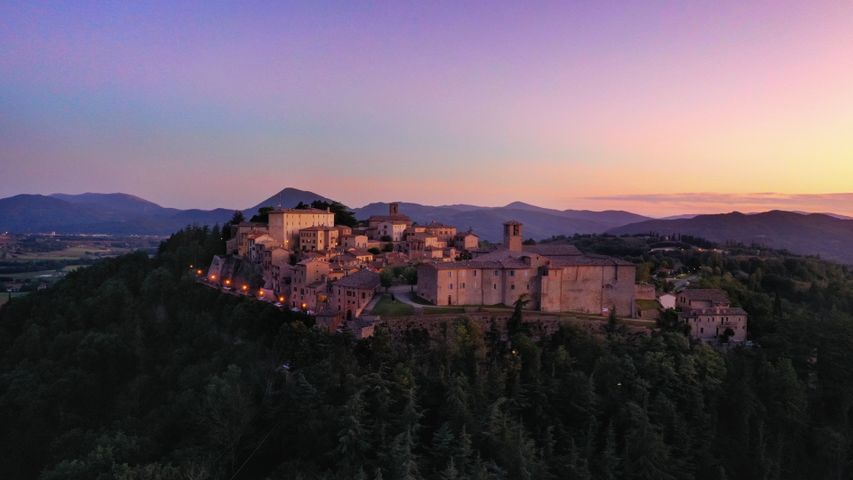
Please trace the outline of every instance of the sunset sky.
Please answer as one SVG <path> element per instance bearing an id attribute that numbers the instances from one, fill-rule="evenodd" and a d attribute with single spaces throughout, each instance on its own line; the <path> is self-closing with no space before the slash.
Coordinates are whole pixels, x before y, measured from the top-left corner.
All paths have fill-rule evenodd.
<path id="1" fill-rule="evenodd" d="M 519 200 L 553 208 L 624 209 L 651 215 L 781 209 L 853 213 L 853 2 L 849 1 L 531 2 L 197 2 L 0 3 L 0 198 L 20 193 L 127 192 L 176 208 L 248 207 L 286 186 L 311 190 L 356 207 L 374 201 L 401 200 L 432 204 L 470 203 L 496 206 Z"/>

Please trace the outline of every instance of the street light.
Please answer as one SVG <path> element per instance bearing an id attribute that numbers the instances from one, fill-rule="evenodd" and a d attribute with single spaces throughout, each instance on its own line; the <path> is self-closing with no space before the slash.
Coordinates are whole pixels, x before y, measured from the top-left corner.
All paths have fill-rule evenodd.
<path id="1" fill-rule="evenodd" d="M 243 286 L 242 284 L 241 290 L 244 292 L 248 291 L 248 285 L 244 284 Z"/>
<path id="2" fill-rule="evenodd" d="M 226 286 L 230 286 L 232 282 L 231 281 L 230 279 L 226 279 L 224 282 Z"/>
<path id="3" fill-rule="evenodd" d="M 284 303 L 285 302 L 285 298 L 284 296 L 280 296 L 279 295 L 278 300 L 280 303 Z"/>

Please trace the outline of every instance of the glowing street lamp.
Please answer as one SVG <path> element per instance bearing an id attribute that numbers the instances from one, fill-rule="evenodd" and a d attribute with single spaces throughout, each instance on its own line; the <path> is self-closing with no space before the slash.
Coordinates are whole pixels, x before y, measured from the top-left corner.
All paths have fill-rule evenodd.
<path id="1" fill-rule="evenodd" d="M 200 269 L 197 269 L 196 272 L 197 275 L 201 276 L 203 273 L 204 272 Z"/>
<path id="2" fill-rule="evenodd" d="M 306 303 L 302 303 L 301 308 L 304 311 L 306 311 L 308 307 Z"/>
<path id="3" fill-rule="evenodd" d="M 209 278 L 211 281 L 215 281 L 217 277 L 215 276 L 217 275 L 213 274 L 209 276 Z"/>
<path id="4" fill-rule="evenodd" d="M 247 292 L 249 287 L 247 287 L 249 286 L 245 284 L 243 285 L 242 285 L 241 289 L 243 292 Z"/>
<path id="5" fill-rule="evenodd" d="M 258 295 L 259 297 L 263 297 L 264 296 L 264 292 L 262 288 L 260 291 L 259 289 Z"/>
<path id="6" fill-rule="evenodd" d="M 230 279 L 226 279 L 225 281 L 224 279 L 224 283 L 226 286 L 230 286 L 232 282 L 231 281 Z"/>
<path id="7" fill-rule="evenodd" d="M 283 296 L 279 296 L 278 299 L 279 303 L 284 303 L 285 301 L 285 297 Z"/>

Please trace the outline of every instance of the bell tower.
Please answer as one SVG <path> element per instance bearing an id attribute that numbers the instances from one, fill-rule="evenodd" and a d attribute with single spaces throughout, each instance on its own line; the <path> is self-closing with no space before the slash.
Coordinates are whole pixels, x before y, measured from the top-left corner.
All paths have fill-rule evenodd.
<path id="1" fill-rule="evenodd" d="M 399 214 L 399 204 L 398 202 L 394 202 L 389 204 L 389 215 L 391 216 L 395 216 Z"/>
<path id="2" fill-rule="evenodd" d="M 522 251 L 522 223 L 512 220 L 504 223 L 504 247 L 510 251 Z"/>

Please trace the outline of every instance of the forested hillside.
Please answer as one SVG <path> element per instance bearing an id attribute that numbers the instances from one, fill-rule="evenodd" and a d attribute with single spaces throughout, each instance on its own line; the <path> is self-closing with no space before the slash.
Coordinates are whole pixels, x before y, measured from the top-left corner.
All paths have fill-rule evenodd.
<path id="1" fill-rule="evenodd" d="M 739 348 L 723 353 L 692 343 L 667 321 L 651 336 L 629 336 L 615 326 L 604 339 L 570 328 L 536 342 L 514 321 L 509 344 L 492 331 L 481 333 L 460 318 L 441 339 L 415 334 L 400 342 L 380 330 L 373 338 L 357 342 L 343 334 L 330 336 L 311 329 L 311 319 L 197 286 L 188 272 L 190 264 L 201 264 L 223 248 L 219 230 L 191 228 L 172 236 L 153 259 L 139 253 L 105 261 L 73 273 L 53 287 L 0 308 L 0 478 L 85 479 L 561 479 L 849 479 L 853 433 L 853 274 L 844 266 L 781 254 L 685 252 L 651 254 L 625 239 L 584 237 L 585 248 L 625 256 L 641 263 L 640 276 L 649 277 L 659 266 L 677 264 L 698 274 L 703 285 L 719 285 L 750 312 L 754 348 Z"/>

